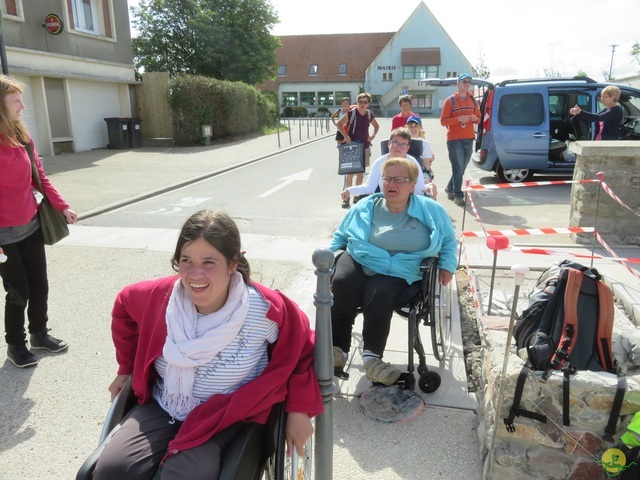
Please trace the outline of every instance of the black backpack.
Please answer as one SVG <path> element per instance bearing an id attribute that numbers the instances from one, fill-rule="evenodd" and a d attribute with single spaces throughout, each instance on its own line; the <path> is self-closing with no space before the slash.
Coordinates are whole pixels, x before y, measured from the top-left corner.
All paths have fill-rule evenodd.
<path id="1" fill-rule="evenodd" d="M 569 401 L 570 375 L 579 370 L 604 371 L 616 374 L 611 345 L 614 313 L 612 291 L 602 280 L 597 270 L 566 260 L 547 269 L 539 278 L 527 309 L 516 320 L 514 335 L 518 351 L 526 350 L 526 360 L 517 381 L 513 404 L 508 418 L 504 420 L 509 432 L 515 431 L 513 424 L 514 417 L 520 415 L 546 423 L 547 416 L 519 408 L 526 378 L 532 370 L 543 371 L 541 381 L 545 383 L 553 370 L 564 371 L 563 388 L 563 425 L 569 426 Z M 618 387 L 606 431 L 605 439 L 610 439 L 614 433 L 626 388 L 625 376 L 618 375 Z"/>

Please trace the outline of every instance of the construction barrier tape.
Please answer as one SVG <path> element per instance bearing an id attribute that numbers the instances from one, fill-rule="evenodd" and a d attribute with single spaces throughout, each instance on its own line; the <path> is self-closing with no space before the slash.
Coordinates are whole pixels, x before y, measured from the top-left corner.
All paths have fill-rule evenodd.
<path id="1" fill-rule="evenodd" d="M 595 236 L 598 241 L 607 252 L 611 254 L 614 258 L 620 258 L 615 253 L 602 238 L 597 231 L 596 233 L 595 231 Z M 620 262 L 624 265 L 631 274 L 640 279 L 640 274 L 634 270 L 629 267 L 625 261 Z"/>
<path id="2" fill-rule="evenodd" d="M 535 235 L 567 234 L 576 233 L 590 233 L 594 232 L 594 227 L 562 227 L 560 228 L 550 228 L 528 229 L 500 230 L 485 230 L 481 232 L 474 232 L 466 231 L 461 233 L 461 237 L 480 237 L 488 235 L 520 236 Z"/>
<path id="3" fill-rule="evenodd" d="M 559 185 L 577 183 L 595 183 L 600 180 L 595 179 L 591 179 L 589 180 L 546 181 L 534 182 L 504 183 L 489 185 L 474 184 L 467 186 L 468 190 L 488 190 L 512 188 L 529 187 L 536 186 Z"/>
<path id="4" fill-rule="evenodd" d="M 608 257 L 604 257 L 600 255 L 594 255 L 571 252 L 554 250 L 549 249 L 535 248 L 510 247 L 504 250 L 507 251 L 518 251 L 526 254 L 547 255 L 559 255 L 572 256 L 577 258 L 606 260 L 618 262 L 639 263 L 640 265 L 640 258 L 630 258 Z"/>
<path id="5" fill-rule="evenodd" d="M 605 192 L 615 201 L 625 208 L 632 212 L 635 216 L 640 216 L 640 213 L 636 212 L 619 198 L 604 181 L 603 182 L 602 180 L 601 185 Z"/>

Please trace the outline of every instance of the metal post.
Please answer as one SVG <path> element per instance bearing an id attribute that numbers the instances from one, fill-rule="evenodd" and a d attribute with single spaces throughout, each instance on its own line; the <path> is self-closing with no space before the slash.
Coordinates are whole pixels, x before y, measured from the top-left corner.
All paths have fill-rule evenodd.
<path id="1" fill-rule="evenodd" d="M 7 57 L 6 56 L 6 52 L 4 39 L 2 30 L 1 32 L 0 30 L 0 59 L 2 66 L 2 72 L 5 76 L 9 74 Z M 0 22 L 0 29 L 1 27 L 1 20 Z"/>
<path id="2" fill-rule="evenodd" d="M 463 215 L 461 227 L 461 232 L 464 232 L 465 223 L 467 207 L 466 209 L 466 203 L 468 195 L 468 190 L 467 190 L 472 180 L 468 179 L 466 180 L 465 191 L 465 205 L 463 211 Z M 461 240 L 459 250 L 458 261 L 457 265 L 460 266 L 461 253 L 462 249 L 462 242 Z"/>
<path id="3" fill-rule="evenodd" d="M 599 210 L 600 194 L 602 188 L 602 184 L 604 181 L 604 172 L 598 172 L 596 175 L 599 181 L 598 184 L 597 200 L 596 205 L 594 224 L 594 230 L 592 240 L 591 258 L 590 267 L 593 267 L 594 260 L 593 256 L 595 251 L 595 243 L 597 231 L 597 226 Z"/>
<path id="4" fill-rule="evenodd" d="M 314 122 L 315 130 L 315 135 L 317 138 L 317 119 L 316 117 Z"/>
<path id="5" fill-rule="evenodd" d="M 278 143 L 278 147 L 280 150 L 281 146 L 280 131 L 279 125 L 280 127 L 280 118 L 279 113 L 276 117 L 276 126 Z"/>
<path id="6" fill-rule="evenodd" d="M 515 286 L 510 319 L 504 357 L 503 366 L 500 382 L 496 407 L 494 412 L 494 429 L 492 435 L 491 443 L 489 451 L 490 458 L 488 479 L 491 479 L 494 460 L 495 443 L 497 430 L 499 424 L 498 417 L 501 414 L 503 391 L 504 384 L 508 363 L 510 344 L 512 339 L 520 287 L 524 281 L 524 277 L 530 269 L 525 265 L 517 264 L 510 267 L 514 275 L 514 280 Z"/>
<path id="7" fill-rule="evenodd" d="M 307 137 L 309 140 L 310 136 L 310 117 L 307 117 Z"/>
<path id="8" fill-rule="evenodd" d="M 299 122 L 299 141 L 302 141 L 302 123 L 303 117 L 300 117 Z"/>
<path id="9" fill-rule="evenodd" d="M 616 44 L 610 45 L 611 49 L 612 47 L 611 57 L 610 68 L 609 70 L 608 81 L 611 81 L 612 77 L 612 71 L 613 61 L 614 57 L 615 49 L 618 45 Z"/>
<path id="10" fill-rule="evenodd" d="M 314 365 L 320 388 L 324 408 L 324 412 L 316 417 L 315 422 L 314 463 L 315 480 L 331 480 L 333 469 L 333 415 L 332 404 L 334 388 L 333 379 L 332 335 L 331 324 L 331 308 L 333 301 L 330 284 L 330 274 L 334 259 L 333 253 L 330 249 L 320 248 L 313 253 L 312 260 L 316 268 L 315 273 L 317 277 L 317 289 L 314 295 L 314 303 L 316 310 Z"/>
<path id="11" fill-rule="evenodd" d="M 288 116 L 287 120 L 288 130 L 289 135 L 290 145 L 292 145 L 291 128 L 290 119 Z"/>
<path id="12" fill-rule="evenodd" d="M 490 285 L 490 289 L 488 302 L 488 306 L 487 315 L 491 315 L 491 307 L 494 287 L 495 275 L 497 261 L 497 257 L 498 253 L 497 249 L 493 249 L 493 261 L 491 277 Z"/>

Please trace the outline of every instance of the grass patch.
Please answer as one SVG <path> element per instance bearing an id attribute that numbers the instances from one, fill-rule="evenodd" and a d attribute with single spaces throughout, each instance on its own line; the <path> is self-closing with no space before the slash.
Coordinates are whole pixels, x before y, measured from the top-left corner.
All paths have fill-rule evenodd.
<path id="1" fill-rule="evenodd" d="M 271 127 L 263 127 L 262 130 L 262 134 L 264 135 L 268 135 L 277 133 L 277 128 L 278 127 L 275 126 Z M 281 123 L 279 129 L 282 133 L 282 131 L 286 131 L 288 130 L 287 126 Z"/>

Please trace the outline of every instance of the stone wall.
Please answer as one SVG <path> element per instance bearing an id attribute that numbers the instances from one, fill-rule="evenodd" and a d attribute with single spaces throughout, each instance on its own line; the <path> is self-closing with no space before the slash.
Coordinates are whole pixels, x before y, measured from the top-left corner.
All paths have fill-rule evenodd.
<path id="1" fill-rule="evenodd" d="M 594 478 L 603 478 L 603 468 L 599 462 L 604 451 L 619 444 L 619 438 L 635 413 L 640 410 L 640 371 L 635 364 L 634 355 L 621 353 L 615 358 L 628 369 L 627 390 L 622 408 L 618 431 L 612 444 L 602 439 L 609 416 L 617 384 L 615 375 L 597 372 L 579 372 L 571 378 L 570 413 L 571 426 L 562 426 L 562 373 L 553 373 L 546 383 L 540 382 L 538 372 L 526 380 L 521 407 L 528 410 L 546 414 L 548 419 L 546 424 L 522 417 L 516 417 L 514 421 L 515 433 L 507 432 L 503 420 L 507 415 L 512 404 L 517 378 L 524 361 L 516 355 L 515 346 L 511 348 L 502 396 L 501 410 L 496 419 L 495 411 L 498 403 L 500 383 L 503 368 L 508 319 L 504 317 L 502 325 L 496 324 L 496 317 L 480 317 L 480 327 L 483 343 L 483 374 L 484 388 L 479 397 L 479 432 L 481 455 L 485 458 L 483 478 L 487 479 L 492 457 L 490 451 L 494 427 L 496 434 L 491 480 L 524 479 L 559 479 L 580 480 Z M 626 348 L 619 341 L 622 337 L 619 333 L 615 342 L 619 351 Z M 633 330 L 634 326 L 629 323 L 628 328 Z"/>
<path id="2" fill-rule="evenodd" d="M 640 141 L 610 141 L 604 142 L 583 141 L 570 144 L 570 150 L 577 154 L 574 176 L 574 180 L 596 179 L 598 172 L 604 172 L 604 182 L 633 210 L 640 213 Z M 617 203 L 602 190 L 598 201 L 598 183 L 580 184 L 575 183 L 572 188 L 571 200 L 570 227 L 595 227 L 608 245 L 640 245 L 640 218 Z M 591 243 L 592 235 L 575 235 L 574 240 L 580 243 Z"/>

